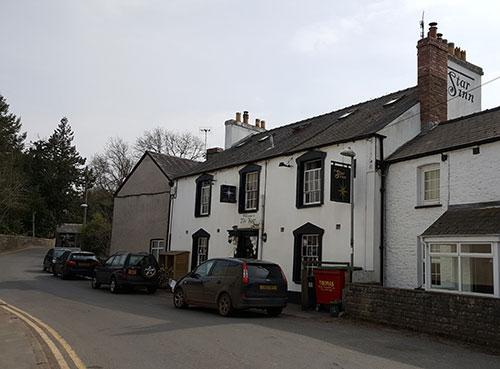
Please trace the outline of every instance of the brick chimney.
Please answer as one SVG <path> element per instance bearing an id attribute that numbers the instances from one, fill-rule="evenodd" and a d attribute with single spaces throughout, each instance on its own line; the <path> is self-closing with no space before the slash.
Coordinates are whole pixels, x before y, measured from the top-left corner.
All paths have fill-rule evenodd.
<path id="1" fill-rule="evenodd" d="M 442 39 L 442 34 L 437 34 L 437 23 L 434 22 L 429 24 L 429 29 L 427 37 L 420 39 L 417 44 L 418 54 L 418 90 L 420 105 L 421 129 L 426 130 L 430 128 L 436 123 L 447 120 L 447 79 L 448 57 L 448 45 L 446 40 Z"/>
<path id="2" fill-rule="evenodd" d="M 219 147 L 215 147 L 213 148 L 208 148 L 206 151 L 206 160 L 208 160 L 215 156 L 215 155 L 224 151 L 225 150 Z"/>

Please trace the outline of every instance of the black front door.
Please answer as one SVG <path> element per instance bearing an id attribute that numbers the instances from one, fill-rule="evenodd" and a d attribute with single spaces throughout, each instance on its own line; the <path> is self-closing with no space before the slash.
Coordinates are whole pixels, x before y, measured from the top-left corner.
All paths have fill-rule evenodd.
<path id="1" fill-rule="evenodd" d="M 244 258 L 257 259 L 258 253 L 258 230 L 249 230 L 247 231 L 237 231 L 238 242 L 237 247 L 235 254 L 235 257 L 240 258 Z"/>

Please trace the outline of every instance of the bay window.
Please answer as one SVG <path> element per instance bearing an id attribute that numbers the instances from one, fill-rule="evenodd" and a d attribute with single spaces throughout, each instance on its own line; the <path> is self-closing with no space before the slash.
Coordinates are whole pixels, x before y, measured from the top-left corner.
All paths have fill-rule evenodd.
<path id="1" fill-rule="evenodd" d="M 488 243 L 448 242 L 446 243 L 429 243 L 427 247 L 428 263 L 430 266 L 427 271 L 428 288 L 432 289 L 453 291 L 469 293 L 487 294 L 491 295 L 495 293 L 494 288 L 494 276 L 496 272 L 494 261 L 496 258 L 493 251 L 493 243 Z"/>

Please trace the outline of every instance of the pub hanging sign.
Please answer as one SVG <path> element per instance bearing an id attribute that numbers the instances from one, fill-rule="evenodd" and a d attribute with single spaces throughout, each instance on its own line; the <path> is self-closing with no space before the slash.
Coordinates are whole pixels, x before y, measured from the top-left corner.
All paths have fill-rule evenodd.
<path id="1" fill-rule="evenodd" d="M 351 190 L 350 181 L 351 169 L 350 165 L 338 162 L 332 162 L 331 169 L 331 201 L 347 203 L 350 203 Z"/>

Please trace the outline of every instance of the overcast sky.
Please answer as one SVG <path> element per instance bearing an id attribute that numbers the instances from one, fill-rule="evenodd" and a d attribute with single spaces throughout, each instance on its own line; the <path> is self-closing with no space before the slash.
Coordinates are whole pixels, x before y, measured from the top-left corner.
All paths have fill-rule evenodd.
<path id="1" fill-rule="evenodd" d="M 419 37 L 419 21 L 424 10 L 426 23 L 437 21 L 444 38 L 467 50 L 467 60 L 484 68 L 483 83 L 500 75 L 500 1 L 363 1 L 245 0 L 0 0 L 0 94 L 6 97 L 13 113 L 20 116 L 30 140 L 50 135 L 62 116 L 67 116 L 75 132 L 78 149 L 87 158 L 101 150 L 109 137 L 119 136 L 132 143 L 144 130 L 159 126 L 179 131 L 187 130 L 200 135 L 199 127 L 210 127 L 209 146 L 223 146 L 224 121 L 233 117 L 236 111 L 249 110 L 252 121 L 256 118 L 265 119 L 271 128 L 334 110 L 416 84 L 416 43 Z M 500 106 L 500 80 L 483 87 L 483 109 Z"/>

